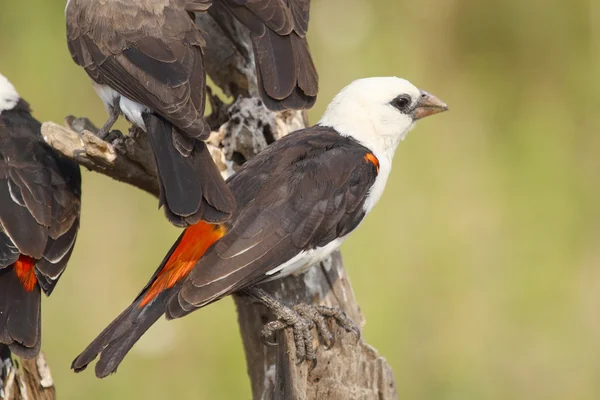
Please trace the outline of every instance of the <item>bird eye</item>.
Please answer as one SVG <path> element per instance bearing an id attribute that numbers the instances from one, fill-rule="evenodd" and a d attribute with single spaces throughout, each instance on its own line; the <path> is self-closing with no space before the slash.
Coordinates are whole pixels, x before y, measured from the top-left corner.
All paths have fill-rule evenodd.
<path id="1" fill-rule="evenodd" d="M 410 96 L 406 95 L 400 95 L 391 102 L 393 106 L 401 111 L 405 111 L 411 104 L 411 100 Z"/>

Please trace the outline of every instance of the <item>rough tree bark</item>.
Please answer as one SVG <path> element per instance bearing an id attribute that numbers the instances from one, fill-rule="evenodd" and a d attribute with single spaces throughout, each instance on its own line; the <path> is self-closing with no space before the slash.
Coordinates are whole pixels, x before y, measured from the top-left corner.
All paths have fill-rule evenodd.
<path id="1" fill-rule="evenodd" d="M 308 363 L 298 363 L 295 357 L 295 346 L 291 330 L 287 329 L 277 337 L 278 346 L 265 346 L 260 339 L 260 332 L 265 322 L 272 320 L 273 316 L 264 306 L 249 302 L 246 296 L 234 296 L 254 399 L 329 399 L 333 400 L 366 399 L 388 400 L 397 398 L 392 370 L 385 360 L 370 346 L 331 322 L 330 327 L 336 338 L 335 346 L 329 350 L 319 346 L 316 367 L 311 370 Z M 292 131 L 305 127 L 307 122 L 305 113 L 296 111 L 272 112 L 266 110 L 258 98 L 251 42 L 246 31 L 227 15 L 221 14 L 219 25 L 211 15 L 198 15 L 197 20 L 207 39 L 205 57 L 208 74 L 223 93 L 236 99 L 229 107 L 212 95 L 212 111 L 209 122 L 214 131 L 209 141 L 209 147 L 215 160 L 226 177 L 234 172 L 239 164 L 255 155 L 270 143 Z M 50 122 L 44 123 L 42 129 L 45 139 L 50 145 L 87 168 L 135 186 L 157 196 L 158 190 L 156 171 L 146 135 L 132 128 L 129 135 L 107 144 L 89 132 L 95 129 L 87 120 L 67 117 L 66 127 Z M 343 265 L 341 254 L 336 251 L 329 259 L 315 266 L 302 275 L 289 277 L 265 284 L 260 286 L 284 303 L 292 305 L 297 303 L 320 304 L 341 308 L 360 328 L 365 324 Z M 222 13 L 218 8 L 213 8 L 210 13 Z"/>
<path id="2" fill-rule="evenodd" d="M 0 398 L 4 400 L 56 400 L 56 394 L 53 381 L 43 353 L 40 353 L 36 359 L 32 360 L 14 360 L 10 358 L 10 353 L 7 347 L 0 345 Z"/>

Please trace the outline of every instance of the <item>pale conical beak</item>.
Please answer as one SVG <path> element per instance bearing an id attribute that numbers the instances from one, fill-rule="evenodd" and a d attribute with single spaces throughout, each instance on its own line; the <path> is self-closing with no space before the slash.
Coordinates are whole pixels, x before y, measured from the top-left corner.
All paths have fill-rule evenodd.
<path id="1" fill-rule="evenodd" d="M 448 110 L 448 105 L 433 95 L 425 91 L 421 91 L 421 97 L 413 113 L 413 119 L 416 120 L 439 113 L 443 112 Z"/>

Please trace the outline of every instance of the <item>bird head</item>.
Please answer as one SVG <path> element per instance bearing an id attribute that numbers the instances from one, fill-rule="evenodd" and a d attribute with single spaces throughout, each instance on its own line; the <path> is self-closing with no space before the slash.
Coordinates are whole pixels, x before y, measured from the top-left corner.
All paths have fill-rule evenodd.
<path id="1" fill-rule="evenodd" d="M 448 110 L 446 104 L 428 92 L 419 89 L 408 81 L 397 77 L 374 77 L 356 80 L 343 89 L 330 103 L 319 124 L 333 128 L 343 135 L 352 137 L 374 152 L 378 158 L 385 156 L 391 160 L 398 144 L 412 128 L 417 120 Z"/>
<path id="2" fill-rule="evenodd" d="M 11 83 L 4 75 L 0 74 L 0 114 L 4 111 L 12 110 L 19 102 L 20 98 L 15 88 Z"/>

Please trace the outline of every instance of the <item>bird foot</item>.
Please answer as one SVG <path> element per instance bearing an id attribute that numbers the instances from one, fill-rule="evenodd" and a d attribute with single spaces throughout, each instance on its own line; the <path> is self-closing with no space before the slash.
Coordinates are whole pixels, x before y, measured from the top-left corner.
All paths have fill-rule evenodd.
<path id="1" fill-rule="evenodd" d="M 113 145 L 120 141 L 124 139 L 125 136 L 123 134 L 120 130 L 112 130 L 110 131 L 103 135 L 105 136 L 100 136 L 100 130 L 97 135 L 100 139 L 101 139 L 108 143 L 113 144 Z"/>
<path id="2" fill-rule="evenodd" d="M 110 143 L 114 138 L 110 139 L 109 135 L 113 134 L 113 135 L 117 132 L 120 137 L 122 134 L 120 131 L 111 131 L 112 126 L 114 125 L 118 118 L 121 112 L 119 102 L 121 97 L 118 97 L 113 100 L 113 104 L 108 109 L 109 113 L 109 117 L 101 129 L 96 132 L 96 136 L 102 140 L 106 141 Z"/>
<path id="3" fill-rule="evenodd" d="M 332 333 L 327 323 L 327 319 L 334 319 L 341 327 L 350 332 L 354 332 L 358 340 L 360 337 L 360 330 L 346 314 L 340 309 L 319 305 L 298 304 L 291 309 L 282 305 L 280 309 L 274 311 L 279 319 L 270 322 L 265 325 L 261 333 L 261 338 L 263 342 L 270 345 L 276 344 L 269 341 L 270 337 L 274 336 L 277 332 L 287 328 L 292 328 L 293 332 L 296 349 L 296 355 L 299 364 L 306 360 L 312 363 L 312 368 L 316 367 L 316 350 L 313 344 L 314 340 L 312 328 L 315 327 L 321 341 L 328 350 L 335 345 L 335 337 Z"/>
<path id="4" fill-rule="evenodd" d="M 99 130 L 88 118 L 82 117 L 78 118 L 78 117 L 70 116 L 66 117 L 66 122 L 69 128 L 81 135 L 85 131 L 91 132 L 100 139 L 114 145 L 116 141 L 125 137 L 120 130 L 111 130 L 112 124 L 111 119 Z"/>

